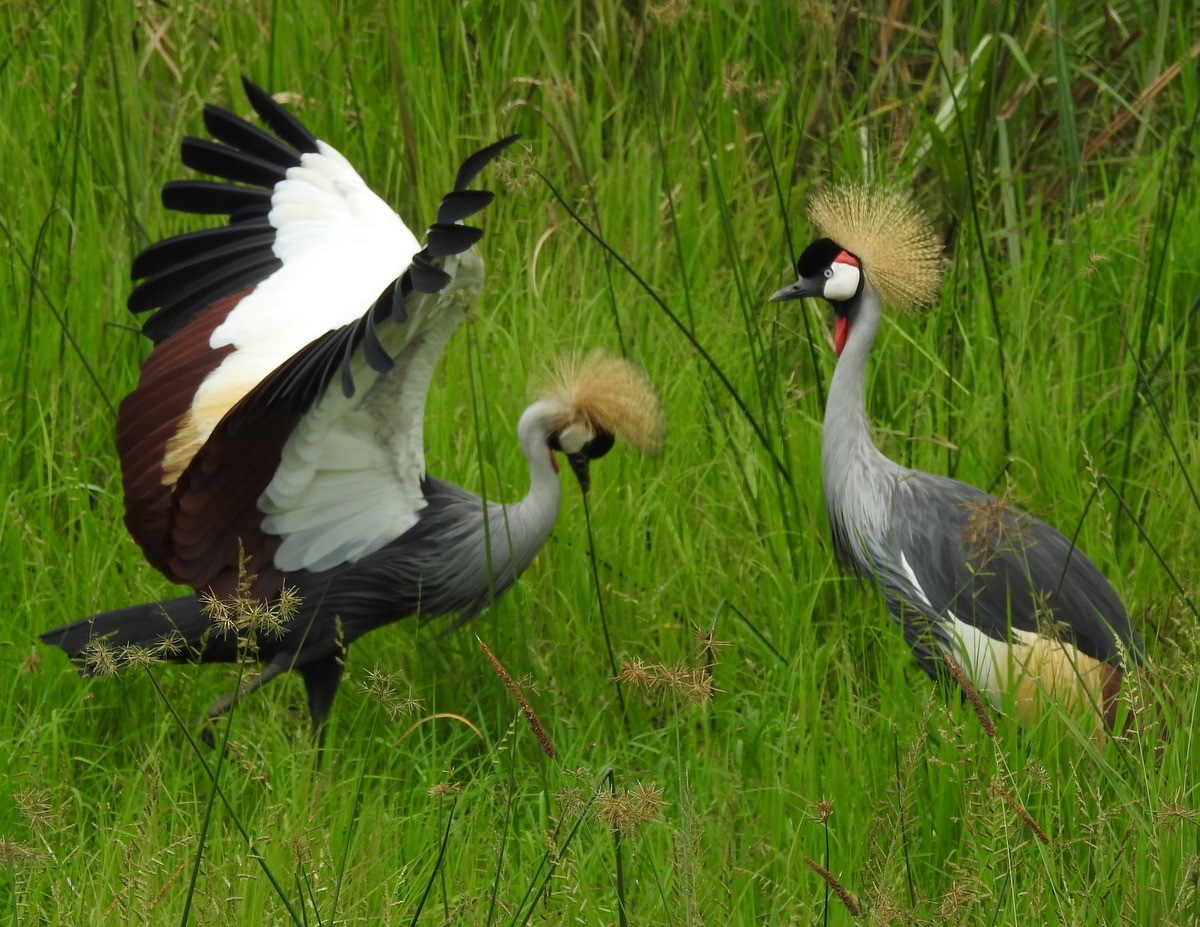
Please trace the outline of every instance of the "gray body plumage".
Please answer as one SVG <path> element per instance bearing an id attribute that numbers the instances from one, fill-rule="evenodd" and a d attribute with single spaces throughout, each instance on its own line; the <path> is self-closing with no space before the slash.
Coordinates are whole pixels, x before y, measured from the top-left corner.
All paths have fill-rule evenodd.
<path id="1" fill-rule="evenodd" d="M 288 670 L 299 671 L 305 680 L 314 727 L 321 728 L 342 673 L 342 660 L 351 643 L 371 631 L 411 615 L 423 620 L 452 615 L 463 622 L 489 606 L 515 582 L 549 536 L 558 509 L 558 479 L 551 473 L 542 473 L 525 499 L 509 506 L 485 500 L 455 485 L 429 476 L 421 482 L 426 501 L 416 525 L 401 537 L 361 560 L 316 573 L 301 570 L 289 575 L 287 585 L 299 593 L 300 606 L 279 635 L 260 634 L 255 655 L 264 668 L 247 688 L 253 689 Z M 183 645 L 165 658 L 178 662 L 231 662 L 240 658 L 236 633 L 220 631 L 203 609 L 200 598 L 194 594 L 105 612 L 44 633 L 42 639 L 82 661 L 84 672 L 97 668 L 89 664 L 93 642 L 101 642 L 119 665 L 123 647 L 154 647 L 172 635 Z M 530 469 L 551 471 L 547 457 L 539 457 Z M 217 704 L 209 713 L 214 715 L 227 708 L 233 697 Z"/>
<path id="2" fill-rule="evenodd" d="M 1094 564 L 1061 533 L 1031 516 L 967 484 L 900 466 L 881 453 L 872 442 L 863 398 L 867 359 L 880 319 L 880 299 L 866 283 L 850 315 L 852 326 L 831 384 L 824 425 L 822 451 L 823 484 L 835 548 L 843 565 L 878 584 L 915 655 L 932 675 L 943 665 L 935 647 L 945 651 L 978 680 L 989 672 L 981 665 L 981 643 L 969 631 L 974 628 L 993 641 L 1008 642 L 1028 636 L 1051 636 L 1068 643 L 1092 659 L 1117 667 L 1141 660 L 1142 643 L 1116 593 Z"/>
<path id="3" fill-rule="evenodd" d="M 527 499 L 509 506 L 485 500 L 459 486 L 428 476 L 421 484 L 427 502 L 416 525 L 407 533 L 366 558 L 318 573 L 298 572 L 288 578 L 303 602 L 273 662 L 284 661 L 284 668 L 341 653 L 358 637 L 390 623 L 413 615 L 423 621 L 453 615 L 460 624 L 484 610 L 512 586 L 548 538 L 557 510 L 557 481 L 551 509 L 540 507 L 533 518 Z"/>

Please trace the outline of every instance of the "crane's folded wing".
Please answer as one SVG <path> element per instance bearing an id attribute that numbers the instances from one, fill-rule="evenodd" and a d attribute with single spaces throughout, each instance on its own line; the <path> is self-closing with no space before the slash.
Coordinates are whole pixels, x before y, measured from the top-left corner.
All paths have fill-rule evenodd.
<path id="1" fill-rule="evenodd" d="M 922 473 L 900 484 L 899 492 L 910 497 L 903 507 L 913 518 L 893 518 L 894 537 L 919 591 L 905 594 L 908 605 L 932 620 L 935 635 L 951 616 L 997 641 L 1012 640 L 1014 631 L 1030 635 L 1052 635 L 1072 644 L 1088 657 L 1104 662 L 1141 658 L 1142 642 L 1111 586 L 1089 558 L 1056 529 L 1010 505 L 962 482 Z"/>

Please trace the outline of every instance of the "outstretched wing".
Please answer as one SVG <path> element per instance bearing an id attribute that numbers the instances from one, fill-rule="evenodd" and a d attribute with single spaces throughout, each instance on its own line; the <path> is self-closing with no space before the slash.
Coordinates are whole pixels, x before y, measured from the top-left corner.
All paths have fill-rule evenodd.
<path id="1" fill-rule="evenodd" d="M 230 589 L 243 552 L 263 594 L 278 586 L 279 573 L 356 555 L 415 518 L 421 503 L 421 416 L 430 374 L 447 339 L 482 280 L 482 262 L 470 249 L 481 233 L 457 223 L 490 203 L 491 193 L 465 189 L 481 168 L 512 139 L 487 148 L 464 163 L 454 191 L 444 199 L 423 250 L 399 217 L 369 189 L 347 161 L 247 80 L 246 93 L 274 136 L 216 107 L 205 107 L 205 126 L 223 144 L 185 139 L 184 163 L 232 182 L 182 181 L 164 187 L 164 204 L 191 212 L 229 215 L 228 225 L 182 235 L 149 247 L 134 263 L 134 276 L 145 278 L 129 299 L 134 312 L 157 308 L 143 329 L 156 342 L 135 390 L 121 403 L 117 441 L 126 489 L 126 522 L 151 563 L 171 579 L 199 588 Z M 364 510 L 335 504 L 335 485 L 347 500 L 374 496 L 369 514 L 386 510 L 391 520 L 360 528 L 373 536 L 356 544 L 345 539 Z M 341 541 L 321 556 L 312 554 L 315 533 L 330 538 L 341 526 Z M 279 550 L 289 563 L 276 566 Z"/>

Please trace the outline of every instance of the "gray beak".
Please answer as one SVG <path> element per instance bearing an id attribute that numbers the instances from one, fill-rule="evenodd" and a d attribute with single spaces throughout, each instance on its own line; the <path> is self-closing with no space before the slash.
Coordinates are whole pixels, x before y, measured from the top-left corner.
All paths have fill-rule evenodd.
<path id="1" fill-rule="evenodd" d="M 819 297 L 823 294 L 824 284 L 823 278 L 801 278 L 796 282 L 777 291 L 768 299 L 773 302 L 795 300 L 807 297 Z"/>
<path id="2" fill-rule="evenodd" d="M 614 436 L 609 432 L 601 428 L 597 428 L 596 436 L 583 447 L 579 452 L 566 455 L 570 466 L 580 484 L 582 492 L 586 494 L 590 487 L 590 462 L 603 456 L 609 452 L 614 444 Z"/>
<path id="3" fill-rule="evenodd" d="M 592 458 L 582 451 L 578 453 L 565 455 L 569 464 L 579 483 L 583 493 L 587 494 L 590 488 L 590 463 Z"/>

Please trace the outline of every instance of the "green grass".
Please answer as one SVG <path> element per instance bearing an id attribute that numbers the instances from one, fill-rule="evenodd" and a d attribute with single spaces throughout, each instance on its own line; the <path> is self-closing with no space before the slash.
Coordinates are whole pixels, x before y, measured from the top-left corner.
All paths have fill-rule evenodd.
<path id="1" fill-rule="evenodd" d="M 7 308 L 0 348 L 3 597 L 0 768 L 0 906 L 14 924 L 848 924 L 857 920 L 806 859 L 833 873 L 868 924 L 1189 924 L 1200 918 L 1200 761 L 1195 752 L 1200 561 L 1200 193 L 1193 179 L 1199 97 L 1195 14 L 1167 0 L 1097 11 L 1093 4 L 892 4 L 857 11 L 840 4 L 399 4 L 103 4 L 85 1 L 0 6 L 0 295 Z M 562 349 L 622 348 L 650 370 L 670 417 L 668 447 L 652 460 L 619 449 L 596 466 L 589 505 L 598 590 L 580 496 L 568 485 L 554 537 L 514 590 L 484 618 L 450 635 L 402 622 L 353 648 L 320 769 L 307 735 L 298 680 L 274 683 L 234 713 L 227 753 L 191 746 L 192 718 L 236 683 L 230 669 L 165 666 L 87 682 L 36 641 L 36 632 L 94 611 L 172 594 L 125 535 L 112 434 L 114 404 L 133 384 L 145 346 L 124 309 L 129 261 L 147 242 L 192 226 L 158 207 L 160 183 L 178 175 L 179 138 L 200 131 L 204 100 L 245 112 L 240 73 L 297 98 L 293 108 L 420 229 L 467 152 L 512 130 L 524 138 L 508 169 L 486 174 L 500 196 L 484 217 L 489 280 L 473 320 L 447 349 L 430 395 L 426 432 L 430 471 L 490 495 L 516 499 L 526 488 L 514 424 L 545 361 Z M 969 707 L 938 692 L 914 665 L 877 596 L 834 570 L 818 474 L 821 401 L 832 367 L 825 315 L 811 306 L 766 304 L 811 234 L 802 205 L 816 182 L 871 176 L 911 183 L 945 232 L 949 264 L 939 303 L 926 315 L 888 319 L 874 353 L 869 405 L 885 449 L 908 464 L 1010 492 L 1027 508 L 1078 537 L 1135 614 L 1179 720 L 1159 762 L 1141 741 L 1096 748 L 1063 718 L 1021 733 L 1004 717 L 990 740 Z M 714 697 L 698 705 L 622 683 L 623 715 L 599 618 L 601 603 L 617 659 L 702 666 L 697 627 L 715 633 Z M 548 759 L 476 642 L 477 634 L 519 680 L 558 751 Z M 421 707 L 397 719 L 369 688 L 376 668 Z M 572 211 L 643 277 L 680 325 L 571 216 Z"/>

